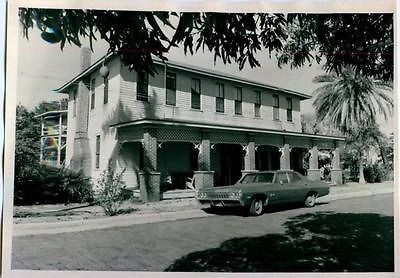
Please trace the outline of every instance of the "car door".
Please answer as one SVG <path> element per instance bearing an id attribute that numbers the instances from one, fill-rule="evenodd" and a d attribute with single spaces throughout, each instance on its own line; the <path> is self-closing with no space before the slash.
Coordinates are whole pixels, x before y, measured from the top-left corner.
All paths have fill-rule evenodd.
<path id="1" fill-rule="evenodd" d="M 278 196 L 277 192 L 280 190 L 280 186 L 277 184 L 273 183 L 274 177 L 274 173 L 272 172 L 267 172 L 265 173 L 257 173 L 255 180 L 255 183 L 259 184 L 258 185 L 258 191 L 257 193 L 267 194 L 268 196 L 268 202 L 271 204 L 276 203 Z"/>
<path id="2" fill-rule="evenodd" d="M 298 173 L 294 172 L 288 172 L 289 182 L 289 187 L 291 191 L 292 199 L 294 201 L 304 201 L 305 197 L 309 190 L 309 186 L 307 180 L 301 178 Z"/>
<path id="3" fill-rule="evenodd" d="M 280 189 L 276 191 L 276 199 L 278 203 L 283 203 L 290 202 L 292 197 L 291 190 L 287 173 L 285 172 L 277 172 L 275 178 L 275 183 L 278 187 Z"/>

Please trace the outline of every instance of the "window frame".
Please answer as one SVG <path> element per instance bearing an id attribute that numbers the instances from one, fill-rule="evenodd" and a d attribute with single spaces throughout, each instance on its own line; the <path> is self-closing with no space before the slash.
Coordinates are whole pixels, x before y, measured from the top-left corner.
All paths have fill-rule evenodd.
<path id="1" fill-rule="evenodd" d="M 94 78 L 92 79 L 91 79 L 90 83 L 90 87 L 91 97 L 90 104 L 91 110 L 94 110 L 95 108 L 95 100 L 96 102 L 95 93 L 95 83 L 96 79 Z"/>
<path id="2" fill-rule="evenodd" d="M 273 120 L 275 121 L 279 121 L 279 95 L 275 94 L 273 96 Z"/>
<path id="3" fill-rule="evenodd" d="M 72 109 L 73 111 L 72 110 L 73 114 L 72 112 L 73 117 L 76 117 L 77 107 L 77 91 L 76 87 L 73 91 L 73 105 Z"/>
<path id="4" fill-rule="evenodd" d="M 101 142 L 101 137 L 100 135 L 96 135 L 95 158 L 95 168 L 98 169 L 100 168 L 100 158 Z"/>
<path id="5" fill-rule="evenodd" d="M 217 92 L 215 102 L 216 100 L 215 106 L 216 104 L 215 110 L 216 112 L 221 113 L 225 113 L 225 87 L 223 83 L 216 83 L 217 85 Z M 222 94 L 221 91 L 221 87 L 222 89 Z"/>
<path id="6" fill-rule="evenodd" d="M 107 104 L 109 99 L 109 81 L 108 77 L 104 77 L 103 82 L 104 87 L 103 90 L 103 104 Z"/>
<path id="7" fill-rule="evenodd" d="M 242 115 L 243 112 L 242 105 L 243 94 L 242 87 L 235 87 L 235 91 L 234 104 L 234 114 L 237 115 Z"/>
<path id="8" fill-rule="evenodd" d="M 166 94 L 165 104 L 167 105 L 176 106 L 176 86 L 177 78 L 176 73 L 170 72 L 166 72 Z M 169 77 L 173 79 L 173 84 L 172 88 L 169 88 L 168 84 L 170 83 L 168 81 Z M 172 94 L 172 102 L 169 102 L 170 98 L 169 95 Z"/>
<path id="9" fill-rule="evenodd" d="M 293 102 L 291 97 L 288 97 L 286 98 L 287 102 L 287 112 L 286 114 L 288 123 L 289 122 L 293 122 Z"/>
<path id="10" fill-rule="evenodd" d="M 136 85 L 136 100 L 143 101 L 148 101 L 149 96 L 148 93 L 149 79 L 149 75 L 146 71 L 142 70 L 136 72 L 136 78 L 137 76 Z M 143 91 L 143 92 L 140 91 L 144 90 Z"/>
<path id="11" fill-rule="evenodd" d="M 261 118 L 261 91 L 256 90 L 255 92 L 256 96 L 255 102 L 254 105 L 254 117 L 257 118 Z"/>
<path id="12" fill-rule="evenodd" d="M 191 78 L 191 109 L 200 110 L 201 110 L 201 80 L 197 78 Z M 197 87 L 198 84 L 198 88 Z M 198 91 L 196 90 L 198 89 Z"/>

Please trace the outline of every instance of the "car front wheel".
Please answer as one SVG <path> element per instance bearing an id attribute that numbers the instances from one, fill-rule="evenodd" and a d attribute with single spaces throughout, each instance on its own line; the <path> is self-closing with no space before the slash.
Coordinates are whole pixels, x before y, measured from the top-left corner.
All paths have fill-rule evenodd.
<path id="1" fill-rule="evenodd" d="M 262 214 L 263 212 L 263 201 L 260 199 L 254 199 L 251 204 L 250 209 L 249 211 L 251 216 L 258 216 Z"/>
<path id="2" fill-rule="evenodd" d="M 310 196 L 309 194 L 305 200 L 305 206 L 308 207 L 314 207 L 316 203 L 316 198 L 317 198 L 316 194 L 310 194 Z"/>

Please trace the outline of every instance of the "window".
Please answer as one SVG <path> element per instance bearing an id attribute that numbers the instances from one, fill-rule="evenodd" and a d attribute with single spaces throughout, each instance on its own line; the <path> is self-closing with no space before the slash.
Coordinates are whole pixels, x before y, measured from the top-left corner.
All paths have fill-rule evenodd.
<path id="1" fill-rule="evenodd" d="M 95 79 L 92 79 L 91 82 L 90 86 L 91 96 L 91 109 L 94 109 L 95 107 Z"/>
<path id="2" fill-rule="evenodd" d="M 276 182 L 279 183 L 284 184 L 288 183 L 288 178 L 286 173 L 276 173 Z"/>
<path id="3" fill-rule="evenodd" d="M 167 72 L 166 77 L 166 104 L 169 105 L 176 105 L 176 74 L 174 73 Z"/>
<path id="4" fill-rule="evenodd" d="M 292 172 L 289 172 L 288 174 L 290 181 L 290 182 L 295 183 L 301 181 L 301 180 L 300 176 L 296 173 Z"/>
<path id="5" fill-rule="evenodd" d="M 224 88 L 224 84 L 218 83 L 217 82 L 217 87 L 216 104 L 216 112 L 219 112 L 224 113 L 224 101 L 225 97 Z"/>
<path id="6" fill-rule="evenodd" d="M 73 100 L 73 117 L 76 117 L 77 100 L 77 90 L 76 88 L 73 92 L 73 96 L 72 94 Z"/>
<path id="7" fill-rule="evenodd" d="M 242 115 L 242 88 L 238 87 L 236 87 L 235 104 L 235 114 L 238 115 Z"/>
<path id="8" fill-rule="evenodd" d="M 274 175 L 273 173 L 259 173 L 261 174 L 257 174 L 255 181 L 255 182 L 262 183 L 272 183 Z"/>
<path id="9" fill-rule="evenodd" d="M 254 116 L 258 118 L 261 117 L 260 109 L 261 107 L 261 92 L 259 91 L 255 91 L 256 96 L 256 100 L 254 106 Z"/>
<path id="10" fill-rule="evenodd" d="M 107 104 L 108 102 L 108 88 L 109 82 L 108 77 L 105 77 L 104 80 L 104 93 L 103 104 Z"/>
<path id="11" fill-rule="evenodd" d="M 277 95 L 273 95 L 273 120 L 279 120 L 279 96 Z"/>
<path id="12" fill-rule="evenodd" d="M 148 73 L 144 71 L 140 71 L 138 72 L 137 73 L 137 100 L 146 101 L 148 101 Z"/>
<path id="13" fill-rule="evenodd" d="M 288 97 L 287 100 L 287 121 L 292 122 L 292 99 Z"/>
<path id="14" fill-rule="evenodd" d="M 99 169 L 100 165 L 100 135 L 97 135 L 96 138 L 96 150 L 95 165 L 96 169 Z"/>
<path id="15" fill-rule="evenodd" d="M 201 91 L 201 87 L 200 80 L 198 79 L 192 78 L 191 91 L 191 108 L 196 109 L 200 109 L 201 105 L 200 100 Z"/>

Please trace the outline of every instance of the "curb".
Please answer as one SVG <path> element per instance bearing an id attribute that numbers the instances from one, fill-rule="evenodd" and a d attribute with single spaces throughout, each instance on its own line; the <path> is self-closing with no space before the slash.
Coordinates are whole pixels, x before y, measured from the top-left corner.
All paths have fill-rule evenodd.
<path id="1" fill-rule="evenodd" d="M 67 221 L 63 222 L 43 223 L 36 223 L 14 224 L 13 227 L 13 236 L 35 235 L 42 234 L 54 234 L 70 232 L 77 232 L 118 227 L 161 222 L 197 218 L 212 217 L 216 215 L 206 213 L 200 209 L 194 209 L 190 210 L 173 212 L 165 212 L 137 215 L 123 215 L 106 218 Z M 376 195 L 393 193 L 393 188 L 384 188 L 376 190 L 365 190 L 357 192 L 339 193 L 318 198 L 317 203 L 328 202 L 336 200 L 370 196 Z"/>

